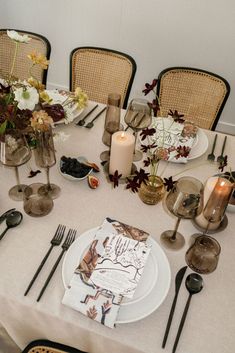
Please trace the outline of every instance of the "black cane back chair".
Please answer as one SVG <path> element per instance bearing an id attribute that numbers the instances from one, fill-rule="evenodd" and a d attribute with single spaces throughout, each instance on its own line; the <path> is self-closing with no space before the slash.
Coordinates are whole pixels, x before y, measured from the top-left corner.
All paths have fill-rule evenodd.
<path id="1" fill-rule="evenodd" d="M 161 108 L 161 112 L 165 117 L 170 110 L 176 110 L 180 113 L 184 114 L 185 118 L 194 122 L 199 127 L 211 130 L 215 130 L 217 124 L 225 104 L 230 93 L 230 87 L 228 82 L 223 78 L 217 75 L 207 71 L 193 68 L 181 67 L 172 67 L 164 70 L 160 73 L 158 78 L 157 93 L 160 100 Z"/>
<path id="2" fill-rule="evenodd" d="M 47 340 L 35 340 L 27 345 L 27 347 L 21 352 L 24 353 L 87 353 L 79 350 L 69 346 L 54 342 Z"/>
<path id="3" fill-rule="evenodd" d="M 70 91 L 74 91 L 77 86 L 81 87 L 88 95 L 89 99 L 101 103 L 107 103 L 108 94 L 113 93 L 119 93 L 121 96 L 121 107 L 126 108 L 129 96 L 136 70 L 136 64 L 133 58 L 126 54 L 112 50 L 103 48 L 89 47 L 80 47 L 75 49 L 71 52 L 70 59 Z"/>
<path id="4" fill-rule="evenodd" d="M 20 30 L 15 30 L 20 34 L 24 35 L 28 35 L 32 39 L 27 43 L 20 43 L 13 74 L 16 77 L 22 80 L 27 79 L 30 77 L 29 69 L 31 65 L 31 62 L 27 55 L 34 51 L 38 53 L 44 54 L 49 61 L 49 57 L 50 59 L 51 46 L 48 39 L 39 34 L 33 33 Z M 15 49 L 15 43 L 8 37 L 7 33 L 7 29 L 0 29 L 0 77 L 6 77 L 10 72 L 14 55 Z M 39 65 L 33 66 L 32 73 L 35 78 L 44 84 L 46 84 L 47 74 L 47 69 L 42 69 Z"/>

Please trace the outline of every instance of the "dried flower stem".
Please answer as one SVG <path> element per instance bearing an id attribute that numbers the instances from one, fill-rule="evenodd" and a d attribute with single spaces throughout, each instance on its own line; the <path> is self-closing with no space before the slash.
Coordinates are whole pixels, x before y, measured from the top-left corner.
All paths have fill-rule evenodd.
<path id="1" fill-rule="evenodd" d="M 12 67 L 11 68 L 9 80 L 11 80 L 13 73 L 15 65 L 17 55 L 19 46 L 19 42 L 16 41 L 15 44 L 15 50 L 13 59 L 12 63 Z"/>

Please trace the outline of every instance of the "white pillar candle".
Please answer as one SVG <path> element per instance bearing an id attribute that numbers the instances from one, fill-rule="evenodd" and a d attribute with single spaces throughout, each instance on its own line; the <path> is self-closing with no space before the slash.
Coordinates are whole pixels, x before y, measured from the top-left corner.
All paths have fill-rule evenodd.
<path id="1" fill-rule="evenodd" d="M 118 173 L 118 174 L 122 174 L 122 177 L 126 177 L 126 176 L 130 175 L 133 158 L 134 148 L 135 144 L 135 140 L 134 135 L 123 131 L 118 131 L 112 135 L 111 149 L 110 153 L 109 172 L 109 173 L 113 175 L 117 169 Z"/>
<path id="2" fill-rule="evenodd" d="M 204 203 L 204 207 L 205 207 L 212 192 L 218 180 L 218 177 L 212 177 L 207 180 L 207 181 L 204 188 L 204 193 L 203 197 Z M 203 215 L 203 211 L 200 215 L 195 218 L 195 221 L 201 228 L 206 229 L 208 224 L 208 219 L 207 221 Z M 220 222 L 216 222 L 214 223 L 210 223 L 209 226 L 208 230 L 214 230 L 218 228 L 220 224 Z"/>

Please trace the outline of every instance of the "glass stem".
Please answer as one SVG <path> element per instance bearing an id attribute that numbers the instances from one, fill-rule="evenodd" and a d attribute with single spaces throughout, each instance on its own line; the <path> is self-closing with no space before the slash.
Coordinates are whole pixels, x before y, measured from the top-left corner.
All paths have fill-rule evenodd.
<path id="1" fill-rule="evenodd" d="M 204 237 L 207 233 L 210 225 L 210 221 L 208 221 L 207 225 L 205 229 L 206 230 L 204 230 L 202 235 L 204 235 Z"/>
<path id="2" fill-rule="evenodd" d="M 47 183 L 47 188 L 49 191 L 52 190 L 51 183 L 50 185 L 49 172 L 49 167 L 46 167 L 46 171 Z"/>
<path id="3" fill-rule="evenodd" d="M 18 188 L 18 192 L 22 192 L 22 188 L 20 183 L 19 174 L 18 167 L 16 166 L 14 167 L 15 171 L 16 179 Z"/>
<path id="4" fill-rule="evenodd" d="M 174 231 L 172 235 L 171 240 L 174 241 L 176 240 L 176 235 L 181 219 L 182 218 L 178 218 L 176 223 Z"/>
<path id="5" fill-rule="evenodd" d="M 134 131 L 135 142 L 134 147 L 135 145 L 134 150 L 134 154 L 136 151 L 136 145 L 138 132 L 135 130 Z"/>

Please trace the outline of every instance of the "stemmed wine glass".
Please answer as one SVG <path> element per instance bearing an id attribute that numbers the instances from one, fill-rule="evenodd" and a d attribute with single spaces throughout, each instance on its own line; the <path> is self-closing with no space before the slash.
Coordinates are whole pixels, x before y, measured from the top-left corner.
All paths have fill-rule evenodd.
<path id="1" fill-rule="evenodd" d="M 108 95 L 108 97 L 107 108 L 105 120 L 104 131 L 103 135 L 102 140 L 105 145 L 110 147 L 111 146 L 111 142 L 112 134 L 120 130 L 120 117 L 121 111 L 120 107 L 121 101 L 121 95 L 116 93 L 112 93 Z M 103 151 L 100 155 L 101 162 L 102 161 L 108 161 L 110 156 L 110 150 L 106 150 L 108 151 Z"/>
<path id="2" fill-rule="evenodd" d="M 129 105 L 127 112 L 124 118 L 126 124 L 134 131 L 135 139 L 135 149 L 133 161 L 139 161 L 142 159 L 143 155 L 141 151 L 137 150 L 136 149 L 136 144 L 138 133 L 138 131 L 146 128 L 151 125 L 152 120 L 151 113 L 151 109 L 148 104 L 148 101 L 140 98 L 141 99 L 132 99 L 132 100 Z"/>
<path id="3" fill-rule="evenodd" d="M 177 180 L 176 186 L 169 192 L 166 198 L 165 202 L 168 209 L 172 214 L 178 217 L 175 228 L 174 230 L 167 230 L 161 234 L 161 241 L 164 246 L 173 250 L 178 250 L 184 246 L 185 240 L 182 234 L 177 231 L 180 223 L 181 219 L 190 219 L 194 218 L 201 213 L 203 205 L 203 186 L 201 182 L 197 179 L 193 177 L 183 177 Z"/>
<path id="4" fill-rule="evenodd" d="M 36 134 L 37 145 L 34 151 L 35 161 L 38 167 L 47 169 L 46 170 L 47 184 L 43 185 L 38 191 L 39 194 L 47 194 L 53 199 L 57 198 L 60 194 L 61 189 L 57 185 L 50 183 L 49 172 L 50 168 L 56 164 L 56 159 L 53 138 L 52 131 L 51 127 L 46 131 L 37 131 Z"/>
<path id="5" fill-rule="evenodd" d="M 4 136 L 4 140 L 0 142 L 1 147 L 0 160 L 2 164 L 8 167 L 14 167 L 16 176 L 17 184 L 9 190 L 9 197 L 16 201 L 23 201 L 23 191 L 28 186 L 20 183 L 18 167 L 28 162 L 31 157 L 31 152 L 25 137 L 22 132 L 16 129 L 11 129 L 6 132 Z"/>

